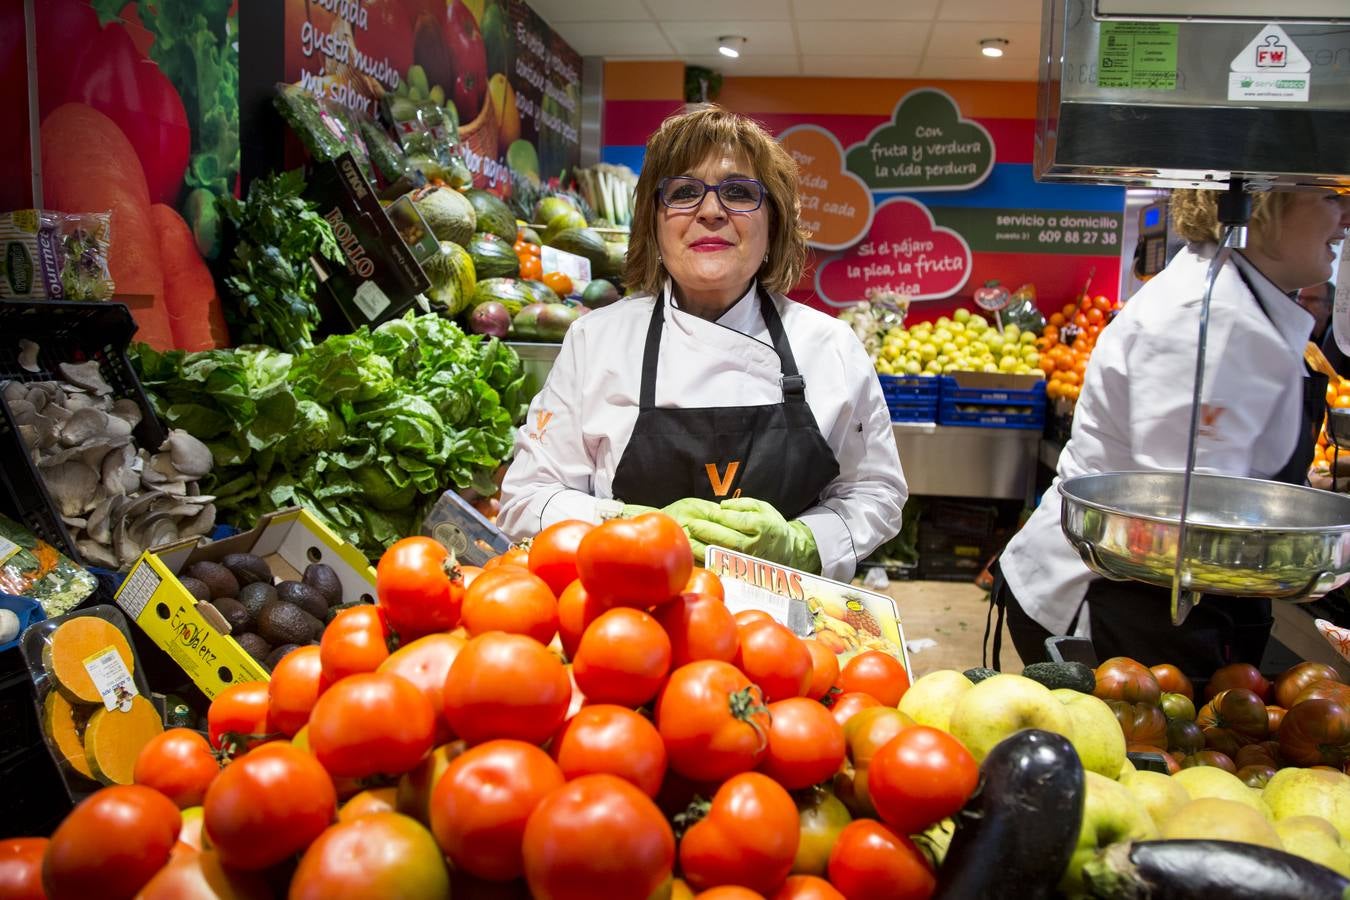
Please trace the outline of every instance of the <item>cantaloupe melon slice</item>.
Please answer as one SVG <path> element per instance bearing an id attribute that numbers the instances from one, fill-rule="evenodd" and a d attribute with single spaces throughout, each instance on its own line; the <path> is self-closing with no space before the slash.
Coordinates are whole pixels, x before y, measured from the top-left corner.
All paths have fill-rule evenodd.
<path id="1" fill-rule="evenodd" d="M 89 765 L 83 743 L 82 733 L 91 711 L 89 707 L 75 707 L 58 691 L 53 690 L 47 693 L 43 703 L 42 728 L 56 746 L 58 752 L 70 767 L 84 777 L 93 779 L 94 775 Z"/>
<path id="2" fill-rule="evenodd" d="M 95 778 L 105 784 L 131 784 L 134 780 L 134 767 L 140 752 L 151 739 L 164 731 L 160 715 L 146 698 L 137 696 L 132 699 L 130 710 L 124 712 L 100 707 L 92 714 L 84 734 L 84 749 Z"/>
<path id="3" fill-rule="evenodd" d="M 130 673 L 134 673 L 134 661 L 130 645 L 120 629 L 111 623 L 95 616 L 80 616 L 66 621 L 51 633 L 43 649 L 43 667 L 59 689 L 73 703 L 102 703 L 102 698 L 85 665 L 85 660 L 109 647 L 116 649 Z"/>

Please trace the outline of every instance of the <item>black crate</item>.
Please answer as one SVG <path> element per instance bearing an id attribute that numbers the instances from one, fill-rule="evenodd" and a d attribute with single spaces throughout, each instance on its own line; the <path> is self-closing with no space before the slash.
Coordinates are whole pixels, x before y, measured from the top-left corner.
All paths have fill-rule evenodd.
<path id="1" fill-rule="evenodd" d="M 964 503 L 951 500 L 935 499 L 926 501 L 921 520 L 921 532 L 924 525 L 932 525 L 943 531 L 951 534 L 978 537 L 988 537 L 993 535 L 998 519 L 999 511 L 996 506 L 986 504 Z"/>
<path id="2" fill-rule="evenodd" d="M 984 560 L 993 555 L 1001 546 L 1002 542 L 999 536 L 973 536 L 956 533 L 933 527 L 921 527 L 919 535 L 918 546 L 920 557 L 926 554 L 947 554 Z"/>
<path id="3" fill-rule="evenodd" d="M 41 742 L 9 758 L 0 764 L 0 783 L 5 789 L 0 791 L 0 839 L 23 836 L 48 836 L 73 807 L 56 766 L 45 746 Z"/>
<path id="4" fill-rule="evenodd" d="M 989 558 L 945 553 L 925 553 L 921 551 L 916 570 L 916 577 L 921 580 L 973 581 L 980 574 Z"/>
<path id="5" fill-rule="evenodd" d="M 114 398 L 130 398 L 141 408 L 142 420 L 133 433 L 137 445 L 151 451 L 158 449 L 168 435 L 155 414 L 125 352 L 137 327 L 125 304 L 106 302 L 32 301 L 0 300 L 0 383 L 11 380 L 26 382 L 63 380 L 57 365 L 97 360 L 102 378 L 112 387 Z M 0 396 L 0 512 L 25 526 L 79 564 L 85 564 L 75 547 L 20 436 L 9 409 Z M 36 372 L 28 372 L 19 365 L 20 339 L 26 338 L 39 346 Z"/>

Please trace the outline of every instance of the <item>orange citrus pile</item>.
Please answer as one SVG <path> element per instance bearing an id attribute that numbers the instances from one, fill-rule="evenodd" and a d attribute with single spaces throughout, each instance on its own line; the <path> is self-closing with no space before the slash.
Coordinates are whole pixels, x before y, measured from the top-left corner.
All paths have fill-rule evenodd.
<path id="1" fill-rule="evenodd" d="M 1061 311 L 1051 315 L 1037 343 L 1040 353 L 1040 367 L 1048 374 L 1047 395 L 1051 398 L 1078 399 L 1087 363 L 1099 335 L 1121 304 L 1101 295 L 1092 297 L 1084 293 L 1077 302 L 1066 304 Z M 1068 343 L 1061 341 L 1062 330 L 1070 325 L 1077 329 L 1077 335 Z"/>

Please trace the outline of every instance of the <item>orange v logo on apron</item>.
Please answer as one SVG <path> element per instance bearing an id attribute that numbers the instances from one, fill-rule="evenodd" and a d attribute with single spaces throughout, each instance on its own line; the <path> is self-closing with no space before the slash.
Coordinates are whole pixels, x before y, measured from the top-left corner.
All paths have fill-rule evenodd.
<path id="1" fill-rule="evenodd" d="M 536 415 L 536 429 L 541 432 L 546 429 L 553 416 L 552 411 L 540 410 Z"/>
<path id="2" fill-rule="evenodd" d="M 725 477 L 719 472 L 715 463 L 705 463 L 705 469 L 712 489 L 715 496 L 720 497 L 726 496 L 735 479 L 741 461 L 732 461 L 727 465 Z"/>

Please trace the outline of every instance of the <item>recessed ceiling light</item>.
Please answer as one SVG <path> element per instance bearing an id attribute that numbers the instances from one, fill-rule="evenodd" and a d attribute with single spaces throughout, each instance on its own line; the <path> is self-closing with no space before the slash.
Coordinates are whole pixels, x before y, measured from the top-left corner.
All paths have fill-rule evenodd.
<path id="1" fill-rule="evenodd" d="M 1005 51 L 1004 48 L 1010 44 L 1008 40 L 1000 38 L 987 38 L 979 41 L 981 52 L 984 56 L 995 58 L 1003 56 Z"/>
<path id="2" fill-rule="evenodd" d="M 718 50 L 721 55 L 731 58 L 738 58 L 744 45 L 747 43 L 747 38 L 742 36 L 728 35 L 719 38 L 719 45 Z"/>

